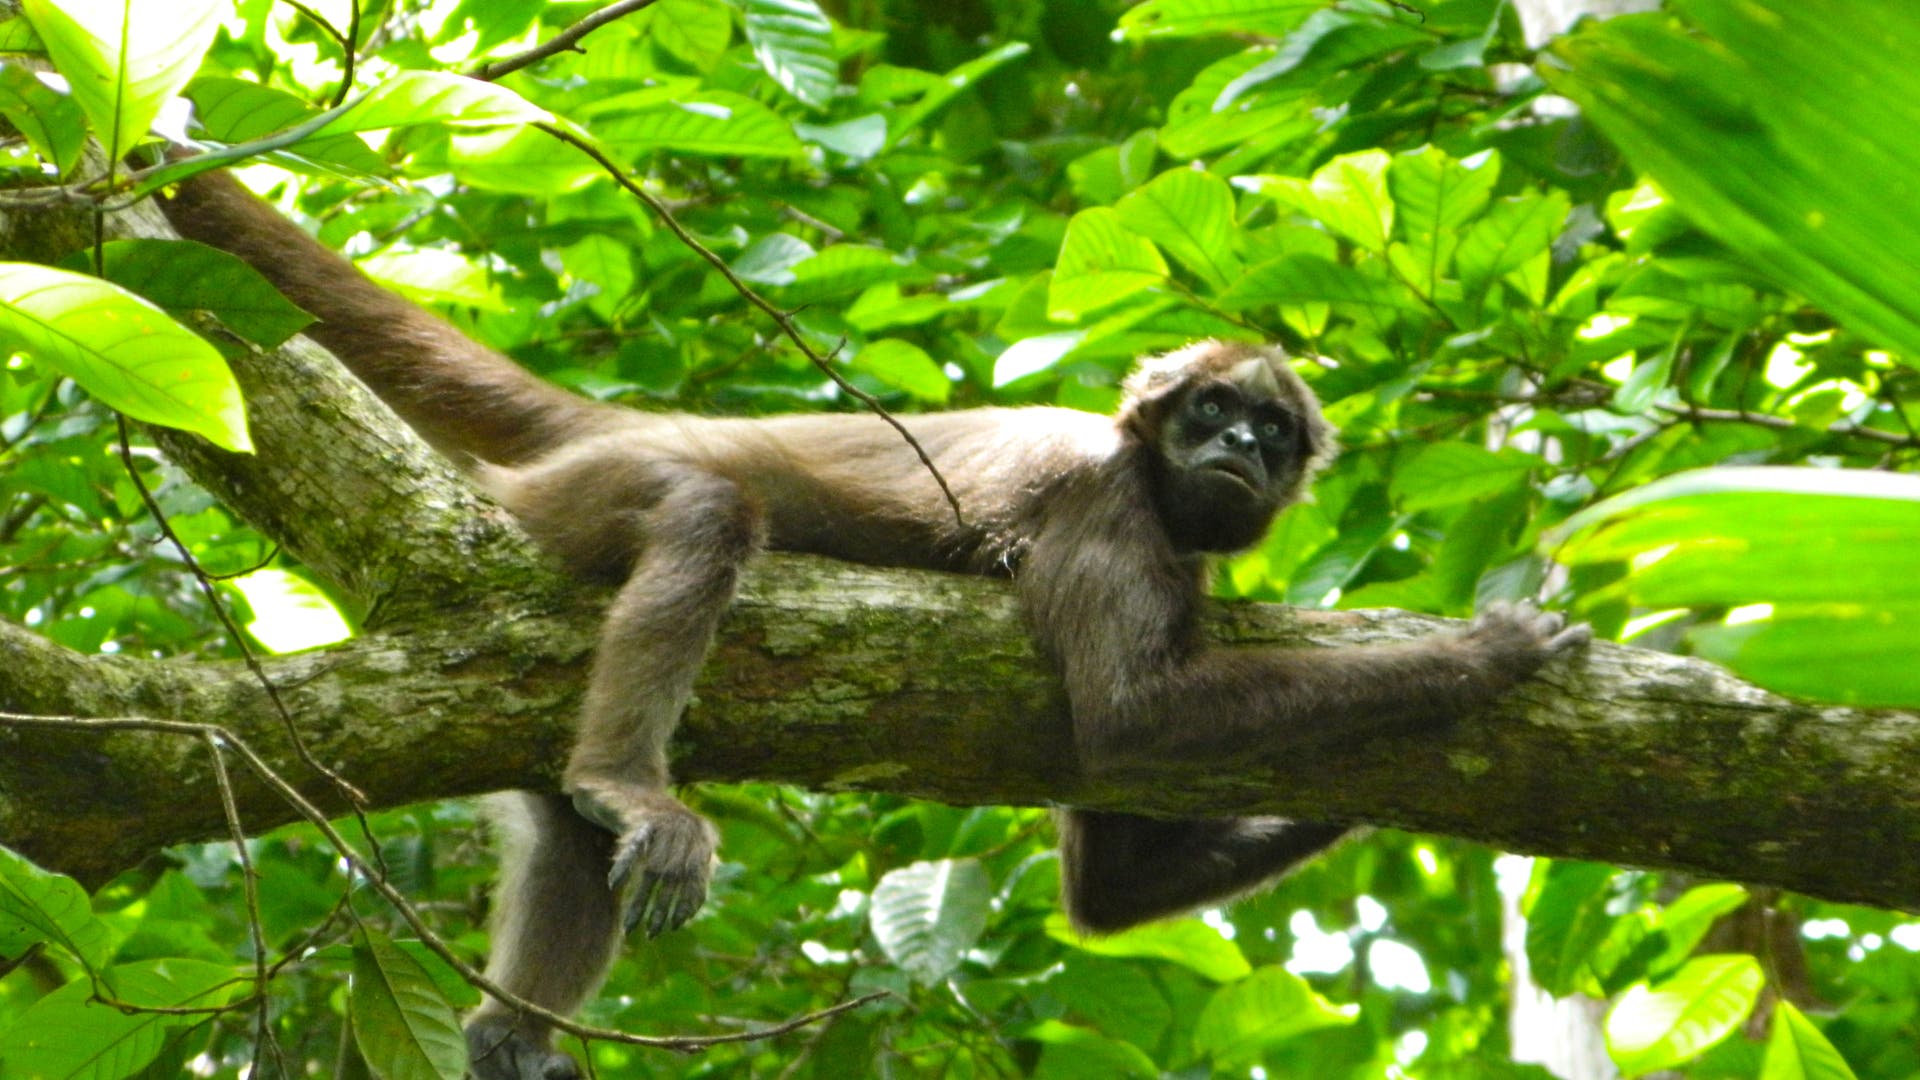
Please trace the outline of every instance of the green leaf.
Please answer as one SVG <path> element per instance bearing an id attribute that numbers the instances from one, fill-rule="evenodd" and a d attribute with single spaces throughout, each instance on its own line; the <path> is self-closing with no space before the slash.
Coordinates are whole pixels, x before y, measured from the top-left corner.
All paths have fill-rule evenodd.
<path id="1" fill-rule="evenodd" d="M 919 273 L 911 262 L 882 248 L 856 244 L 840 244 L 829 247 L 793 264 L 790 269 L 791 279 L 785 298 L 794 303 L 806 303 L 856 292 L 877 284 L 899 281 Z"/>
<path id="2" fill-rule="evenodd" d="M 972 60 L 962 63 L 943 75 L 931 80 L 917 101 L 888 117 L 890 147 L 930 118 L 956 97 L 1002 66 L 1027 54 L 1031 48 L 1023 42 L 1010 42 Z"/>
<path id="3" fill-rule="evenodd" d="M 1224 180 L 1207 173 L 1182 168 L 1170 170 L 1121 199 L 1114 208 L 1121 223 L 1134 232 L 1149 239 L 1206 282 L 1214 293 L 1223 292 L 1240 273 L 1240 265 L 1232 250 L 1234 235 L 1234 208 L 1232 191 Z"/>
<path id="4" fill-rule="evenodd" d="M 1169 269 L 1153 243 L 1125 228 L 1117 211 L 1097 206 L 1080 212 L 1070 220 L 1048 293 L 1048 316 L 1056 321 L 1071 322 L 1165 282 Z"/>
<path id="5" fill-rule="evenodd" d="M 1789 1001 L 1782 999 L 1775 1001 L 1772 1027 L 1759 1080 L 1855 1080 L 1855 1074 L 1838 1051 L 1817 1027 Z"/>
<path id="6" fill-rule="evenodd" d="M 185 94 L 195 104 L 195 117 L 205 138 L 219 143 L 236 144 L 262 139 L 305 123 L 319 116 L 321 112 L 294 95 L 250 81 L 221 77 L 206 77 L 193 80 Z M 385 171 L 385 161 L 355 134 L 344 134 L 330 137 L 311 137 L 300 141 L 298 154 L 280 152 L 297 164 L 301 159 L 337 166 L 358 174 L 376 174 Z"/>
<path id="7" fill-rule="evenodd" d="M 939 365 L 919 346 L 899 339 L 889 338 L 873 342 L 860 349 L 852 361 L 853 369 L 867 373 L 885 384 L 904 391 L 923 401 L 942 403 L 948 399 L 952 384 Z"/>
<path id="8" fill-rule="evenodd" d="M 1697 628 L 1691 635 L 1697 647 L 1753 681 L 1787 692 L 1859 704 L 1920 705 L 1920 681 L 1907 661 L 1920 647 L 1920 565 L 1910 541 L 1920 528 L 1920 476 L 1861 470 L 1727 467 L 1672 475 L 1582 511 L 1548 539 L 1559 559 L 1572 565 L 1626 562 L 1629 573 L 1613 588 L 1631 602 L 1650 609 L 1771 605 L 1770 618 L 1735 626 Z"/>
<path id="9" fill-rule="evenodd" d="M 638 13 L 633 22 L 634 28 L 648 37 L 661 49 L 700 72 L 711 72 L 721 62 L 732 37 L 732 14 L 728 5 L 718 0 L 661 0 Z"/>
<path id="10" fill-rule="evenodd" d="M 1545 881 L 1527 911 L 1526 953 L 1534 979 L 1550 993 L 1563 996 L 1586 988 L 1589 969 L 1596 950 L 1604 943 L 1618 918 L 1607 909 L 1616 870 L 1603 864 L 1555 859 L 1547 868 Z"/>
<path id="11" fill-rule="evenodd" d="M 552 116 L 505 87 L 445 72 L 416 70 L 402 72 L 380 82 L 362 96 L 333 112 L 331 119 L 300 141 L 299 145 L 347 133 L 406 127 L 424 124 L 483 125 L 529 124 L 550 121 Z"/>
<path id="12" fill-rule="evenodd" d="M 1334 158 L 1305 181 L 1297 177 L 1257 175 L 1236 178 L 1236 184 L 1270 198 L 1326 225 L 1329 229 L 1369 251 L 1384 252 L 1393 227 L 1396 210 L 1388 188 L 1387 171 L 1393 159 L 1383 150 L 1367 150 Z"/>
<path id="13" fill-rule="evenodd" d="M 105 403 L 137 419 L 195 432 L 232 451 L 251 452 L 241 394 L 224 360 L 213 347 L 147 301 L 100 279 L 29 264 L 0 263 L 0 353 L 18 352 L 69 377 Z"/>
<path id="14" fill-rule="evenodd" d="M 1390 486 L 1396 504 L 1404 513 L 1489 498 L 1524 482 L 1529 473 L 1544 464 L 1538 457 L 1508 448 L 1497 452 L 1463 442 L 1437 442 L 1422 449 L 1409 462 L 1395 472 Z"/>
<path id="15" fill-rule="evenodd" d="M 45 941 L 58 946 L 91 970 L 104 968 L 114 943 L 106 926 L 94 917 L 87 894 L 73 879 L 43 870 L 5 847 L 0 847 L 0 956 L 16 957 L 33 942 Z"/>
<path id="16" fill-rule="evenodd" d="M 744 17 L 746 34 L 756 57 L 767 74 L 796 99 L 816 109 L 825 109 L 838 85 L 838 66 L 834 55 L 832 23 L 814 0 L 745 0 Z"/>
<path id="17" fill-rule="evenodd" d="M 444 304 L 502 312 L 510 309 L 502 297 L 495 276 L 484 266 L 446 249 L 430 248 L 414 250 L 388 250 L 361 260 L 358 265 L 367 276 L 422 304 Z"/>
<path id="18" fill-rule="evenodd" d="M 1464 226 L 1486 208 L 1500 171 L 1500 160 L 1495 152 L 1486 151 L 1458 161 L 1436 147 L 1427 146 L 1394 156 L 1389 172 L 1389 187 L 1399 218 L 1400 228 L 1420 272 L 1413 278 L 1423 294 L 1431 297 L 1449 269 Z"/>
<path id="19" fill-rule="evenodd" d="M 1117 39 L 1127 40 L 1236 34 L 1278 37 L 1293 29 L 1309 15 L 1325 6 L 1318 0 L 1148 0 L 1122 13 L 1115 35 Z"/>
<path id="20" fill-rule="evenodd" d="M 25 0 L 23 9 L 87 117 L 113 159 L 128 152 L 144 136 L 166 101 L 188 82 L 210 44 L 228 5 L 217 0 L 170 0 L 166 4 L 126 0 Z"/>
<path id="21" fill-rule="evenodd" d="M 137 239 L 110 242 L 101 246 L 103 278 L 141 296 L 178 318 L 195 311 L 210 312 L 231 330 L 262 348 L 274 348 L 314 321 L 314 317 L 291 303 L 251 265 L 231 254 L 194 241 Z"/>
<path id="22" fill-rule="evenodd" d="M 1735 1030 L 1752 1010 L 1765 979 L 1757 959 L 1748 955 L 1712 955 L 1694 958 L 1655 988 L 1636 983 L 1614 1004 L 1606 1019 L 1605 1032 L 1609 1054 L 1628 1077 L 1677 1066 L 1693 1059 Z"/>
<path id="23" fill-rule="evenodd" d="M 1886 197 L 1920 171 L 1920 147 L 1906 136 L 1920 119 L 1920 7 L 1867 0 L 1830 0 L 1817 4 L 1759 4 L 1726 0 L 1690 0 L 1670 14 L 1638 16 L 1597 24 L 1559 40 L 1553 48 L 1568 70 L 1541 65 L 1548 82 L 1571 98 L 1699 227 L 1856 329 L 1911 356 L 1920 352 L 1920 229 L 1903 199 Z M 1857 103 L 1861 86 L 1875 89 L 1869 101 Z"/>
<path id="24" fill-rule="evenodd" d="M 1426 308 L 1414 294 L 1397 283 L 1370 276 L 1350 267 L 1317 255 L 1297 253 L 1281 256 L 1251 268 L 1218 299 L 1221 306 L 1231 311 L 1271 305 L 1330 303 L 1365 309 L 1370 308 L 1425 312 Z"/>
<path id="25" fill-rule="evenodd" d="M 1278 966 L 1263 966 L 1245 978 L 1217 989 L 1202 1011 L 1193 1031 L 1194 1049 L 1210 1058 L 1215 1072 L 1238 1072 L 1261 1061 L 1268 1050 L 1303 1033 L 1352 1023 L 1359 1014 L 1359 1006 L 1352 1004 L 1336 1006 L 1319 996 L 1302 978 Z"/>
<path id="26" fill-rule="evenodd" d="M 1663 951 L 1648 963 L 1647 971 L 1657 977 L 1680 966 L 1718 919 L 1737 910 L 1747 902 L 1748 894 L 1745 888 L 1733 883 L 1713 883 L 1692 888 L 1663 908 L 1653 928 L 1665 938 Z"/>
<path id="27" fill-rule="evenodd" d="M 1151 1058 L 1132 1043 L 1107 1037 L 1094 1031 L 1055 1020 L 1044 1020 L 1021 1031 L 1020 1036 L 1043 1044 L 1040 1059 L 1031 1076 L 1036 1080 L 1110 1080 L 1123 1077 L 1151 1080 L 1161 1074 Z"/>
<path id="28" fill-rule="evenodd" d="M 789 123 L 764 105 L 741 95 L 715 90 L 701 90 L 698 94 L 682 93 L 676 100 L 657 100 L 628 111 L 615 113 L 593 121 L 593 136 L 624 159 L 633 160 L 657 151 L 757 158 L 784 158 L 799 155 L 804 148 Z"/>
<path id="29" fill-rule="evenodd" d="M 1556 189 L 1544 196 L 1528 195 L 1499 200 L 1464 236 L 1455 255 L 1460 279 L 1470 294 L 1476 294 L 1501 275 L 1520 268 L 1536 256 L 1547 251 L 1570 210 L 1566 193 Z"/>
<path id="30" fill-rule="evenodd" d="M 48 1080 L 113 1080 L 138 1074 L 191 1026 L 205 1022 L 205 1016 L 146 1012 L 124 1012 L 116 1006 L 92 1000 L 94 986 L 80 977 L 26 1007 L 0 1039 L 0 1057 L 8 1075 Z M 135 1005 L 163 1008 L 209 1008 L 226 1004 L 245 986 L 241 972 L 230 966 L 178 957 L 115 966 L 103 975 L 119 1000 Z"/>
<path id="31" fill-rule="evenodd" d="M 380 933 L 364 926 L 353 950 L 353 979 L 349 1007 L 355 1040 L 375 1074 L 393 1080 L 460 1080 L 465 1074 L 468 1054 L 457 1016 L 421 962 Z"/>
<path id="32" fill-rule="evenodd" d="M 885 874 L 871 892 L 869 923 L 885 954 L 918 982 L 931 985 L 940 981 L 952 972 L 986 929 L 992 884 L 977 859 L 946 859 L 916 862 Z"/>
<path id="33" fill-rule="evenodd" d="M 39 156 L 64 176 L 77 162 L 86 137 L 85 115 L 72 97 L 56 92 L 19 64 L 0 64 L 0 113 L 18 129 Z"/>
<path id="34" fill-rule="evenodd" d="M 1046 931 L 1049 937 L 1098 956 L 1165 960 L 1185 967 L 1215 982 L 1227 983 L 1246 977 L 1252 970 L 1238 946 L 1197 918 L 1151 923 L 1117 934 L 1099 937 L 1083 937 L 1073 930 L 1063 915 L 1056 913 L 1047 918 Z"/>
<path id="35" fill-rule="evenodd" d="M 526 127 L 504 127 L 490 130 L 454 133 L 447 139 L 443 150 L 430 146 L 419 158 L 423 166 L 442 166 L 464 182 L 489 191 L 549 198 L 583 188 L 603 174 L 600 166 L 574 148 L 540 130 Z"/>

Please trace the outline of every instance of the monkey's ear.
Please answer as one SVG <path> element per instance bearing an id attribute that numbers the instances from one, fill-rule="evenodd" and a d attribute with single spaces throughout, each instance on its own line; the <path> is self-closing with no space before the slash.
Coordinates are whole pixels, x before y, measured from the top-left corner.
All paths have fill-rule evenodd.
<path id="1" fill-rule="evenodd" d="M 1122 384 L 1123 400 L 1116 418 L 1120 427 L 1148 444 L 1156 443 L 1165 425 L 1167 412 L 1178 399 L 1179 393 L 1192 382 L 1195 375 L 1206 368 L 1205 358 L 1220 345 L 1210 340 L 1196 343 L 1162 355 L 1143 357 Z"/>

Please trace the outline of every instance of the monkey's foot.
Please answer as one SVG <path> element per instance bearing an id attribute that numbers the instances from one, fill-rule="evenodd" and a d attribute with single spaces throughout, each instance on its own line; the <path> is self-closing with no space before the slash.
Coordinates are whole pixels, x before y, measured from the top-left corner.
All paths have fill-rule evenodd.
<path id="1" fill-rule="evenodd" d="M 503 1017 L 486 1017 L 472 1020 L 465 1029 L 471 1075 L 479 1080 L 580 1080 L 583 1074 L 578 1064 L 568 1055 L 548 1047 L 512 1027 L 511 1019 Z"/>
<path id="2" fill-rule="evenodd" d="M 573 794 L 574 805 L 582 815 L 619 835 L 607 884 L 615 893 L 626 933 L 642 925 L 650 938 L 682 926 L 705 902 L 718 836 L 712 825 L 665 792 L 654 789 L 610 789 L 600 784 L 580 785 Z"/>
<path id="3" fill-rule="evenodd" d="M 1583 623 L 1568 626 L 1560 613 L 1539 611 L 1532 603 L 1494 602 L 1478 613 L 1466 634 L 1466 639 L 1481 648 L 1493 664 L 1515 678 L 1525 677 L 1549 660 L 1585 647 L 1591 642 L 1591 628 Z"/>

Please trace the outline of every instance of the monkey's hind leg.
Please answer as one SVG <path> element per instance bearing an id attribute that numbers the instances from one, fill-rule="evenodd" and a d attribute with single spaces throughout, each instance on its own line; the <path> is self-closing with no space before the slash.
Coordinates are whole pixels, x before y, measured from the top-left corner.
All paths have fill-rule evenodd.
<path id="1" fill-rule="evenodd" d="M 684 924 L 705 901 L 717 835 L 713 827 L 668 792 L 667 743 L 686 705 L 714 633 L 733 596 L 739 569 L 760 543 L 760 514 L 731 480 L 691 466 L 657 466 L 666 493 L 639 517 L 644 546 L 632 573 L 609 608 L 580 729 L 564 780 L 579 813 L 619 835 L 607 881 L 624 913 L 625 930 L 641 926 L 653 937 Z"/>
<path id="2" fill-rule="evenodd" d="M 617 912 L 603 879 L 615 838 L 574 812 L 565 796 L 512 791 L 487 800 L 499 837 L 501 869 L 493 908 L 492 947 L 486 975 L 508 992 L 558 1013 L 571 1014 L 600 983 L 620 941 Z M 545 1022 L 518 1014 L 489 996 L 468 1020 L 466 1031 L 472 1074 L 480 1080 L 575 1080 L 582 1075 L 572 1057 L 550 1048 L 550 1029 Z"/>
<path id="3" fill-rule="evenodd" d="M 1345 826 L 1262 817 L 1197 820 L 1162 820 L 1121 813 L 1067 810 L 1055 816 L 1060 839 L 1064 907 L 1073 925 L 1083 933 L 1106 934 L 1206 904 L 1230 900 L 1270 881 L 1338 841 L 1349 829 Z"/>

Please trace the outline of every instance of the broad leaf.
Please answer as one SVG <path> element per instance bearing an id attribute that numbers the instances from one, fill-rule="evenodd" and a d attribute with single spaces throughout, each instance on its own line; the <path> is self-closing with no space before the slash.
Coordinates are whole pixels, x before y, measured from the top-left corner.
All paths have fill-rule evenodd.
<path id="1" fill-rule="evenodd" d="M 109 242 L 101 247 L 103 277 L 153 302 L 177 318 L 195 311 L 210 312 L 231 330 L 262 348 L 274 348 L 313 322 L 315 318 L 290 302 L 250 264 L 231 254 L 194 241 L 139 239 Z"/>
<path id="2" fill-rule="evenodd" d="M 445 72 L 427 71 L 406 71 L 378 83 L 365 94 L 332 113 L 332 118 L 302 140 L 319 140 L 351 132 L 370 131 L 426 124 L 471 125 L 531 124 L 552 119 L 551 115 L 505 87 Z"/>
<path id="3" fill-rule="evenodd" d="M 0 263 L 0 352 L 18 352 L 69 377 L 105 403 L 137 419 L 195 432 L 230 450 L 251 451 L 240 390 L 222 357 L 213 347 L 146 300 L 100 279 L 34 265 Z"/>
<path id="4" fill-rule="evenodd" d="M 1098 207 L 1081 211 L 1070 220 L 1048 294 L 1048 317 L 1063 322 L 1077 321 L 1088 314 L 1115 305 L 1137 293 L 1163 283 L 1169 274 L 1165 261 L 1151 242 L 1125 228 L 1117 210 Z"/>
<path id="5" fill-rule="evenodd" d="M 763 69 L 783 88 L 802 102 L 819 110 L 827 107 L 838 84 L 838 67 L 833 49 L 833 25 L 814 0 L 745 0 L 744 19 L 746 35 Z"/>
<path id="6" fill-rule="evenodd" d="M 1604 1024 L 1608 1051 L 1625 1076 L 1637 1076 L 1688 1062 L 1736 1030 L 1752 1009 L 1765 979 L 1757 959 L 1749 955 L 1709 955 L 1695 958 L 1655 987 L 1637 983 L 1613 1005 Z"/>
<path id="7" fill-rule="evenodd" d="M 80 977 L 31 1004 L 0 1038 L 0 1062 L 4 1062 L 7 1075 L 52 1080 L 109 1080 L 136 1075 L 189 1028 L 205 1021 L 205 1015 L 128 1011 L 93 999 L 94 985 Z M 103 974 L 119 1000 L 135 1005 L 165 1008 L 211 1008 L 226 1004 L 244 987 L 242 972 L 231 966 L 190 959 L 170 958 L 120 965 Z"/>
<path id="8" fill-rule="evenodd" d="M 1838 1051 L 1819 1029 L 1788 1000 L 1775 1001 L 1772 1028 L 1759 1080 L 1855 1080 L 1856 1075 Z"/>
<path id="9" fill-rule="evenodd" d="M 1082 937 L 1074 932 L 1063 915 L 1056 913 L 1047 919 L 1046 929 L 1049 936 L 1095 955 L 1111 957 L 1165 960 L 1188 968 L 1213 981 L 1224 983 L 1244 978 L 1253 970 L 1237 945 L 1222 936 L 1218 930 L 1194 918 L 1151 923 L 1117 934 L 1098 937 Z"/>
<path id="10" fill-rule="evenodd" d="M 169 0 L 165 4 L 124 0 L 25 0 L 24 10 L 111 158 L 127 153 L 144 136 L 165 102 L 187 83 L 213 39 L 227 5 L 219 0 Z"/>
<path id="11" fill-rule="evenodd" d="M 78 161 L 86 137 L 85 116 L 72 97 L 56 92 L 19 64 L 0 64 L 0 113 L 17 128 L 41 158 L 50 163 L 63 175 Z"/>
<path id="12" fill-rule="evenodd" d="M 1392 474 L 1391 491 L 1396 506 L 1408 512 L 1480 500 L 1496 495 L 1524 482 L 1530 472 L 1544 463 L 1537 457 L 1515 450 L 1490 451 L 1468 443 L 1453 441 L 1434 443 L 1420 450 L 1412 459 Z"/>
<path id="13" fill-rule="evenodd" d="M 786 158 L 804 151 L 789 122 L 751 98 L 721 91 L 702 91 L 697 95 L 684 95 L 676 100 L 658 100 L 634 109 L 600 118 L 592 123 L 593 136 L 625 159 L 632 160 L 657 151 L 755 158 Z"/>
<path id="14" fill-rule="evenodd" d="M 1187 169 L 1173 169 L 1122 198 L 1114 208 L 1124 226 L 1150 240 L 1204 280 L 1214 293 L 1223 292 L 1240 273 L 1240 264 L 1233 252 L 1234 207 L 1232 192 L 1226 182 L 1210 174 Z"/>
<path id="15" fill-rule="evenodd" d="M 888 957 L 917 981 L 926 984 L 938 983 L 953 971 L 986 928 L 992 887 L 983 868 L 973 859 L 920 862 L 887 873 L 873 889 L 869 917 L 871 928 Z"/>
<path id="16" fill-rule="evenodd" d="M 4 847 L 0 847 L 0 956 L 17 957 L 30 944 L 43 941 L 52 944 L 91 969 L 104 968 L 113 944 L 107 927 L 94 917 L 88 896 L 73 879 L 44 870 Z"/>
<path id="17" fill-rule="evenodd" d="M 375 1074 L 393 1080 L 462 1080 L 467 1066 L 466 1046 L 455 1012 L 420 961 L 376 931 L 364 927 L 353 951 L 353 981 L 349 1007 L 355 1040 Z"/>
<path id="18" fill-rule="evenodd" d="M 1352 1023 L 1359 1013 L 1357 1004 L 1335 1006 L 1313 991 L 1303 978 L 1278 966 L 1263 966 L 1245 978 L 1217 989 L 1202 1011 L 1193 1031 L 1194 1049 L 1208 1056 L 1216 1072 L 1237 1071 L 1260 1062 L 1269 1049 L 1305 1032 Z"/>
<path id="19" fill-rule="evenodd" d="M 1300 24 L 1308 15 L 1325 6 L 1317 0 L 1147 0 L 1122 14 L 1115 34 L 1118 38 L 1136 40 L 1163 37 L 1186 37 L 1222 34 L 1281 36 Z"/>

